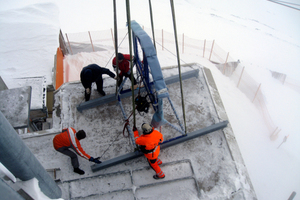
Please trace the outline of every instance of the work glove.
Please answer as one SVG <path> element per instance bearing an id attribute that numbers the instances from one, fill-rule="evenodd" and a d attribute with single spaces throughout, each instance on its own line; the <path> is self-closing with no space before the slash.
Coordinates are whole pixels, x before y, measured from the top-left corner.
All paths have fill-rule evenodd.
<path id="1" fill-rule="evenodd" d="M 133 131 L 137 131 L 137 130 L 136 126 L 133 126 Z"/>
<path id="2" fill-rule="evenodd" d="M 99 160 L 100 158 L 101 157 L 94 158 L 92 157 L 88 160 L 90 161 L 98 164 L 103 163 Z"/>
<path id="3" fill-rule="evenodd" d="M 119 77 L 115 76 L 114 79 L 119 81 Z"/>

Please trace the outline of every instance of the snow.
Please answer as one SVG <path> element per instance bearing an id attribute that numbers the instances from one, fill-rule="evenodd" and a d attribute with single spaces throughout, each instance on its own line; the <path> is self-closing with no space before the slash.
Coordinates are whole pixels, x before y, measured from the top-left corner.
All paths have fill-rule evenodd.
<path id="1" fill-rule="evenodd" d="M 213 40 L 225 50 L 230 52 L 231 57 L 240 60 L 246 71 L 256 81 L 262 84 L 262 91 L 265 97 L 268 110 L 274 123 L 281 129 L 278 139 L 274 141 L 270 140 L 270 132 L 264 121 L 262 114 L 246 95 L 239 90 L 231 79 L 222 75 L 213 65 L 201 56 L 190 53 L 181 55 L 181 59 L 188 63 L 197 62 L 211 70 L 244 160 L 258 199 L 287 199 L 293 191 L 297 192 L 295 199 L 300 199 L 300 160 L 299 156 L 300 128 L 299 122 L 300 116 L 300 94 L 272 78 L 270 70 L 286 74 L 288 78 L 298 80 L 300 75 L 299 65 L 300 57 L 300 12 L 268 1 L 257 0 L 253 1 L 212 1 L 206 2 L 194 0 L 177 0 L 175 4 L 177 28 L 178 33 L 183 33 L 191 38 Z M 18 78 L 27 77 L 46 76 L 46 84 L 52 84 L 53 57 L 58 46 L 58 32 L 60 27 L 64 33 L 72 33 L 97 30 L 107 30 L 113 27 L 112 1 L 39 1 L 35 0 L 19 1 L 13 0 L 8 2 L 1 0 L 0 17 L 0 25 L 1 29 L 0 38 L 0 64 L 1 68 L 0 75 L 10 89 L 18 86 Z M 169 1 L 152 1 L 152 7 L 154 11 L 155 29 L 163 29 L 172 33 L 173 29 Z M 131 18 L 146 27 L 151 27 L 148 11 L 148 2 L 142 3 L 137 0 L 131 0 Z M 118 8 L 118 27 L 125 28 L 126 20 L 125 1 L 117 2 Z M 66 114 L 63 126 L 72 125 L 83 126 L 77 118 Z M 166 58 L 158 54 L 162 66 L 176 65 L 176 59 Z M 82 146 L 87 146 L 91 143 L 99 152 L 102 147 L 97 147 L 97 141 L 87 139 Z M 43 165 L 55 167 L 56 163 L 47 162 L 46 158 L 38 157 Z M 62 164 L 66 172 L 70 167 L 70 162 L 61 156 Z M 61 100 L 62 105 L 67 107 L 79 100 L 74 96 L 75 100 L 67 101 Z M 112 91 L 113 80 L 107 79 L 104 86 Z M 102 134 L 111 127 L 108 125 L 99 130 L 92 130 L 96 133 Z M 90 163 L 80 160 L 82 167 L 87 171 Z M 46 148 L 52 156 L 59 157 L 50 146 Z M 287 141 L 278 148 L 285 136 L 289 136 Z M 88 112 L 87 117 L 93 118 L 94 114 Z M 143 159 L 138 165 L 146 164 Z M 102 66 L 107 63 L 103 61 L 99 61 Z M 51 136 L 47 140 L 51 145 Z M 80 54 L 83 61 L 85 55 Z M 66 177 L 73 172 L 67 172 Z M 90 154 L 91 148 L 86 149 Z"/>
<path id="2" fill-rule="evenodd" d="M 1 68 L 1 76 L 8 88 L 18 87 L 19 78 L 38 77 L 45 76 L 46 80 L 46 85 L 52 84 L 52 70 L 54 62 L 53 57 L 55 55 L 57 47 L 59 46 L 57 34 L 59 31 L 58 7 L 52 3 L 46 3 L 44 4 L 35 4 L 25 8 L 1 11 L 0 16 L 0 26 L 1 30 L 6 30 L 1 32 L 0 39 L 1 46 L 0 50 L 1 56 L 0 62 Z M 7 4 L 7 2 L 1 1 L 1 6 Z"/>

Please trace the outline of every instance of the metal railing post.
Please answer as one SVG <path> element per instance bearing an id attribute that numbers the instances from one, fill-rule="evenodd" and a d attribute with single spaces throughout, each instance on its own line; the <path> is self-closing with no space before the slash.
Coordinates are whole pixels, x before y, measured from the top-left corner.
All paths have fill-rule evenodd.
<path id="1" fill-rule="evenodd" d="M 94 52 L 95 52 L 92 40 L 91 36 L 90 31 L 88 31 L 91 43 L 93 51 Z"/>

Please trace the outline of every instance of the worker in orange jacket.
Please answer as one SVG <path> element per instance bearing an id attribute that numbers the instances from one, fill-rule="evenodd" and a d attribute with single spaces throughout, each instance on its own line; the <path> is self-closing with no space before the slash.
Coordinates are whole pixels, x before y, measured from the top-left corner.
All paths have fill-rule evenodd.
<path id="1" fill-rule="evenodd" d="M 74 128 L 70 127 L 69 128 L 63 129 L 61 133 L 56 135 L 53 140 L 53 145 L 55 149 L 59 152 L 68 156 L 71 158 L 71 162 L 74 169 L 74 172 L 80 174 L 80 175 L 84 174 L 84 171 L 79 168 L 79 164 L 78 159 L 76 153 L 82 157 L 92 162 L 98 163 L 98 164 L 102 162 L 98 160 L 100 159 L 98 158 L 94 158 L 92 157 L 84 151 L 80 144 L 79 140 L 83 139 L 87 136 L 86 135 L 85 131 L 81 130 L 80 129 L 77 133 Z M 69 150 L 72 149 L 73 151 Z"/>
<path id="2" fill-rule="evenodd" d="M 133 130 L 136 144 L 139 145 L 141 150 L 144 154 L 147 159 L 149 164 L 151 167 L 156 173 L 157 174 L 152 177 L 155 179 L 161 179 L 165 177 L 164 173 L 159 166 L 160 164 L 161 166 L 162 162 L 158 157 L 160 152 L 160 146 L 159 144 L 163 142 L 163 136 L 160 132 L 156 130 L 150 125 L 146 123 L 143 123 L 141 127 L 143 131 L 143 133 L 140 137 L 137 129 L 134 125 Z"/>
<path id="3" fill-rule="evenodd" d="M 124 76 L 130 79 L 131 80 L 130 60 L 130 54 L 126 54 L 118 53 L 118 66 L 120 71 L 119 75 L 118 86 L 120 86 L 123 80 L 123 78 Z M 116 61 L 116 57 L 114 57 L 114 59 L 112 61 L 112 65 L 115 71 L 117 71 L 116 69 L 117 65 Z M 133 76 L 134 88 L 135 90 L 138 87 L 136 79 Z"/>

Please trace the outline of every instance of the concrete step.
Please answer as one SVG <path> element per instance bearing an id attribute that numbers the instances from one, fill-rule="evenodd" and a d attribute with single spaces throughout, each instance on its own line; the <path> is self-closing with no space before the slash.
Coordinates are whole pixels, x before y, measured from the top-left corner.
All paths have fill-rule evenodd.
<path id="1" fill-rule="evenodd" d="M 190 160 L 182 160 L 166 163 L 160 165 L 162 169 L 168 172 L 165 178 L 157 180 L 153 179 L 154 171 L 148 166 L 135 169 L 99 175 L 66 181 L 62 183 L 62 187 L 68 189 L 69 193 L 69 199 L 121 199 L 140 199 L 149 198 L 155 196 L 159 198 L 170 199 L 170 198 L 175 199 L 179 196 L 187 196 L 197 198 L 201 194 L 196 180 L 194 176 L 194 171 Z M 174 187 L 170 187 L 170 185 L 174 185 Z M 178 189 L 178 182 L 180 186 Z M 89 195 L 87 195 L 87 189 Z"/>

